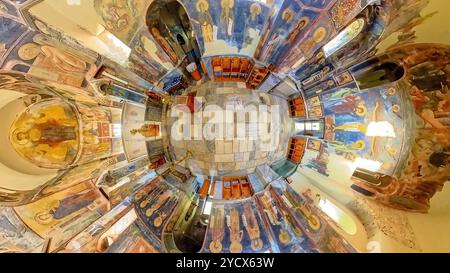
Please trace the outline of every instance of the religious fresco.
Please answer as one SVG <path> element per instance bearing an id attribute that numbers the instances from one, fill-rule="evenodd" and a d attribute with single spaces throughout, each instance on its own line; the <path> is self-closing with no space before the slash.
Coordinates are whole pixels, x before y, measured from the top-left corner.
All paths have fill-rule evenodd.
<path id="1" fill-rule="evenodd" d="M 179 205 L 175 209 L 165 227 L 163 231 L 165 235 L 172 235 L 174 238 L 175 234 L 174 233 L 178 231 L 184 232 L 183 226 L 184 222 L 190 221 L 193 216 L 194 218 L 194 212 L 196 208 L 198 208 L 195 202 L 198 196 L 192 196 L 184 195 L 180 198 Z M 170 252 L 170 250 L 166 245 L 166 249 Z"/>
<path id="2" fill-rule="evenodd" d="M 102 187 L 105 191 L 109 198 L 112 206 L 114 206 L 118 204 L 127 198 L 127 197 L 135 192 L 150 181 L 154 180 L 156 173 L 152 171 L 148 171 L 146 172 L 138 172 L 131 176 L 129 181 L 125 180 L 126 183 L 122 184 L 122 185 L 109 188 L 105 187 Z"/>
<path id="3" fill-rule="evenodd" d="M 260 38 L 264 24 L 268 17 L 270 8 L 268 5 L 258 1 L 240 0 L 225 0 L 217 1 L 200 0 L 196 1 L 183 1 L 191 20 L 203 56 L 222 54 L 240 54 L 252 57 Z"/>
<path id="4" fill-rule="evenodd" d="M 281 5 L 276 18 L 270 22 L 268 28 L 264 31 L 269 31 L 268 33 L 264 33 L 264 39 L 259 42 L 263 47 L 258 49 L 255 57 L 259 60 L 271 64 L 275 64 L 279 63 L 282 57 L 286 55 L 287 51 L 305 34 L 319 15 L 319 13 L 313 9 L 308 9 L 301 6 L 298 2 L 287 0 Z M 326 30 L 320 30 L 320 36 L 323 36 L 322 32 L 326 32 Z"/>
<path id="5" fill-rule="evenodd" d="M 106 29 L 109 31 L 122 41 L 127 44 L 131 41 L 137 31 L 144 24 L 143 20 L 140 20 L 141 16 L 147 5 L 146 1 L 132 0 L 133 1 L 125 0 L 94 0 L 94 7 L 102 20 Z"/>
<path id="6" fill-rule="evenodd" d="M 19 72 L 1 72 L 0 77 L 2 80 L 1 86 L 6 89 L 29 94 L 33 94 L 34 96 L 39 95 L 41 99 L 59 96 L 64 99 L 70 99 L 93 105 L 99 104 L 103 103 L 98 98 L 94 97 L 94 93 L 90 90 L 85 88 L 80 88 L 33 76 L 28 73 L 30 64 L 17 60 L 17 56 L 16 53 L 11 52 L 4 63 L 4 69 L 10 69 Z M 29 35 L 25 35 L 23 39 L 17 44 L 16 48 L 21 47 L 22 43 L 27 44 L 27 38 L 33 39 L 34 34 L 30 33 Z"/>
<path id="7" fill-rule="evenodd" d="M 289 176 L 290 175 L 294 172 L 296 171 L 298 165 L 290 160 L 284 159 L 282 160 L 280 160 L 274 163 L 270 166 L 274 171 L 276 173 L 280 176 L 285 177 Z"/>
<path id="8" fill-rule="evenodd" d="M 174 68 L 173 64 L 177 64 L 177 60 L 175 56 L 168 55 L 165 51 L 160 49 L 161 43 L 155 40 L 150 34 L 148 30 L 144 29 L 137 34 L 135 38 L 131 44 L 131 48 L 144 57 L 148 61 L 155 65 L 161 70 L 165 70 L 166 71 Z"/>
<path id="9" fill-rule="evenodd" d="M 153 26 L 150 30 L 154 40 L 156 41 L 169 58 L 171 62 L 175 65 L 180 61 L 176 53 L 172 47 L 167 40 L 166 40 L 158 29 L 154 27 Z"/>
<path id="10" fill-rule="evenodd" d="M 265 59 L 280 59 L 284 56 L 299 56 L 298 51 L 288 55 L 289 48 L 295 48 L 294 44 L 298 44 L 306 31 L 319 15 L 325 18 L 325 10 L 330 9 L 329 13 L 335 22 L 346 22 L 360 12 L 366 2 L 362 3 L 358 1 L 339 1 L 334 5 L 320 1 L 304 1 L 301 6 L 295 1 L 277 1 L 265 3 L 243 0 L 236 1 L 232 0 L 210 3 L 206 0 L 197 1 L 182 1 L 189 16 L 204 56 L 223 54 L 240 54 L 250 56 L 255 52 L 256 58 L 270 64 L 274 63 Z M 94 5 L 97 12 L 102 19 L 107 29 L 132 49 L 128 65 L 132 71 L 151 83 L 155 83 L 166 71 L 171 69 L 170 58 L 172 64 L 178 62 L 165 50 L 157 50 L 165 44 L 158 40 L 157 35 L 144 26 L 144 20 L 134 19 L 154 3 L 142 3 L 142 7 L 131 1 L 108 1 L 96 1 Z M 315 44 L 326 40 L 331 37 L 332 27 L 314 23 L 316 31 L 311 31 L 314 35 L 301 43 L 306 43 L 302 50 L 303 54 L 307 54 L 317 48 Z M 41 22 L 36 24 L 42 32 L 54 37 L 54 28 Z M 281 66 L 285 68 L 293 64 L 288 60 Z M 69 41 L 68 44 L 76 44 L 78 41 Z M 249 46 L 245 46 L 252 43 L 252 49 L 246 50 Z M 278 33 L 272 33 L 274 29 L 278 29 Z M 296 16 L 302 18 L 297 22 Z M 262 54 L 270 56 L 257 57 Z M 207 43 L 209 48 L 204 49 Z M 264 44 L 265 49 L 261 48 Z"/>
<path id="11" fill-rule="evenodd" d="M 17 216 L 12 208 L 2 207 L 0 210 L 0 253 L 18 253 L 41 252 L 44 243 L 44 239 L 43 239 L 30 230 Z"/>
<path id="12" fill-rule="evenodd" d="M 320 213 L 317 207 L 314 206 L 313 201 L 299 194 L 288 185 L 285 180 L 276 180 L 271 186 L 276 195 L 281 201 L 284 206 L 291 211 L 292 211 L 295 218 L 302 228 L 303 232 L 308 236 L 317 247 L 320 252 L 354 253 L 356 251 L 324 218 Z"/>
<path id="13" fill-rule="evenodd" d="M 321 75 L 326 75 L 338 67 L 346 67 L 352 63 L 355 63 L 362 58 L 369 56 L 374 52 L 376 47 L 381 40 L 380 37 L 384 32 L 388 17 L 386 10 L 386 5 L 382 6 L 369 6 L 365 9 L 348 25 L 343 29 L 332 39 L 315 53 L 313 57 L 305 61 L 295 72 L 290 73 L 295 78 L 303 81 L 307 76 L 311 77 Z"/>
<path id="14" fill-rule="evenodd" d="M 62 169 L 73 165 L 76 163 L 81 163 L 109 156 L 110 152 L 108 142 L 110 142 L 109 131 L 109 122 L 98 127 L 92 119 L 96 112 L 100 117 L 106 113 L 99 113 L 99 108 L 89 108 L 80 104 L 75 105 L 69 104 L 63 100 L 58 98 L 41 100 L 29 106 L 21 116 L 15 121 L 10 130 L 10 141 L 18 153 L 31 162 L 42 168 Z M 83 128 L 80 128 L 80 121 L 83 121 Z M 98 134 L 99 127 L 103 133 Z M 81 118 L 77 113 L 81 111 Z M 106 143 L 105 147 L 102 143 Z M 51 88 L 48 90 L 55 90 Z M 106 122 L 109 120 L 102 120 Z"/>
<path id="15" fill-rule="evenodd" d="M 301 228 L 297 223 L 293 216 L 286 208 L 281 205 L 281 201 L 273 190 L 268 190 L 257 196 L 262 208 L 264 216 L 267 220 L 266 221 L 273 233 L 279 253 L 304 253 L 315 252 L 314 250 L 315 246 L 311 241 L 304 233 Z"/>
<path id="16" fill-rule="evenodd" d="M 169 3 L 162 1 L 155 1 L 150 4 L 146 13 L 146 28 L 145 33 L 148 33 L 159 46 L 161 49 L 160 51 L 167 56 L 169 60 L 173 65 L 177 65 L 184 58 L 185 54 L 192 51 L 192 41 L 189 36 L 189 19 L 183 15 L 186 12 L 179 2 L 175 1 Z"/>
<path id="17" fill-rule="evenodd" d="M 276 75 L 272 73 L 270 73 L 266 78 L 263 83 L 259 86 L 258 90 L 263 92 L 267 92 L 271 91 L 274 87 L 282 81 L 282 79 Z"/>
<path id="18" fill-rule="evenodd" d="M 338 0 L 329 11 L 330 17 L 334 25 L 335 29 L 340 29 L 346 25 L 346 23 L 359 13 L 361 6 L 364 2 L 368 5 L 368 1 L 354 0 Z"/>
<path id="19" fill-rule="evenodd" d="M 28 76 L 23 73 L 13 72 L 7 72 L 3 70 L 0 73 L 0 87 L 6 90 L 10 90 L 22 93 L 35 97 L 37 99 L 31 100 L 28 104 L 28 106 L 35 102 L 39 101 L 41 99 L 47 99 L 53 97 L 54 93 L 46 89 L 45 86 L 36 83 L 32 78 Z"/>
<path id="20" fill-rule="evenodd" d="M 13 3 L 10 1 L 5 0 L 1 0 L 0 3 L 0 15 L 7 17 L 10 17 L 16 19 L 16 20 L 20 18 L 17 3 Z"/>
<path id="21" fill-rule="evenodd" d="M 25 15 L 34 25 L 33 27 L 39 31 L 40 35 L 36 32 L 32 32 L 39 40 L 38 44 L 42 44 L 56 48 L 64 53 L 55 55 L 57 59 L 53 58 L 57 63 L 69 61 L 63 69 L 72 66 L 71 71 L 64 73 L 71 77 L 75 76 L 80 77 L 82 73 L 87 81 L 82 81 L 81 85 L 85 87 L 88 80 L 92 79 L 97 72 L 101 65 L 106 63 L 110 69 L 122 71 L 120 78 L 124 77 L 137 85 L 145 87 L 152 87 L 148 81 L 153 79 L 140 71 L 146 71 L 150 74 L 156 75 L 164 72 L 158 72 L 153 66 L 160 67 L 157 61 L 148 60 L 150 65 L 145 63 L 145 57 L 139 57 L 139 54 L 132 53 L 130 57 L 129 64 L 130 68 L 136 68 L 133 70 L 140 73 L 139 75 L 130 71 L 115 63 L 109 60 L 104 58 L 97 53 L 85 47 L 84 42 L 69 36 L 54 26 L 49 25 L 30 13 L 29 15 L 28 9 L 32 6 L 25 7 Z M 32 64 L 33 60 L 27 60 L 24 62 L 19 56 L 11 56 L 9 65 L 15 66 L 17 71 L 27 72 L 30 66 L 24 63 Z M 84 78 L 70 79 L 56 79 L 61 83 L 79 86 L 79 80 Z M 49 80 L 55 80 L 55 75 L 46 74 L 44 73 L 36 75 Z M 22 46 L 35 43 L 34 38 L 28 38 L 21 42 Z M 116 59 L 115 52 L 107 52 L 107 58 Z M 83 62 L 86 67 L 84 70 L 80 70 Z M 72 67 L 76 64 L 79 68 Z M 77 58 L 77 62 L 72 58 Z M 34 36 L 30 33 L 29 36 Z M 37 70 L 38 74 L 41 71 Z"/>
<path id="22" fill-rule="evenodd" d="M 13 19 L 6 17 L 4 14 L 0 13 L 0 60 L 2 60 L 6 54 L 14 45 L 14 44 L 19 38 L 27 29 L 27 27 L 21 23 Z M 8 9 L 4 3 L 3 5 L 4 8 Z M 2 2 L 0 2 L 0 7 L 2 7 Z"/>
<path id="23" fill-rule="evenodd" d="M 80 88 L 62 84 L 55 82 L 49 81 L 28 76 L 28 77 L 44 86 L 58 96 L 62 97 L 63 99 L 67 99 L 79 102 L 88 105 L 96 106 L 98 104 L 106 106 L 110 106 L 110 104 L 107 100 L 103 100 L 95 96 L 92 90 L 84 88 Z"/>
<path id="24" fill-rule="evenodd" d="M 298 40 L 309 21 L 314 21 L 318 15 L 317 10 L 321 11 L 330 8 L 331 4 L 320 1 L 305 1 L 301 7 L 296 1 L 277 1 L 265 3 L 245 0 L 229 0 L 210 3 L 206 0 L 197 1 L 182 1 L 189 16 L 202 52 L 204 56 L 223 54 L 240 54 L 250 56 L 256 51 L 258 57 L 261 52 L 260 45 L 265 44 L 269 38 L 273 40 L 268 49 L 263 50 L 264 55 L 286 55 L 287 49 Z M 113 34 L 133 50 L 129 60 L 129 67 L 141 77 L 151 82 L 155 82 L 159 72 L 164 74 L 161 69 L 171 69 L 170 58 L 173 65 L 177 62 L 176 57 L 163 47 L 165 43 L 152 28 L 145 29 L 144 20 L 134 19 L 154 3 L 143 3 L 142 2 L 110 1 L 96 1 L 94 5 L 106 28 Z M 53 33 L 58 31 L 53 27 L 49 26 L 30 15 L 38 29 L 49 36 L 58 37 Z M 272 34 L 262 33 L 264 29 L 268 30 L 272 24 L 279 26 L 279 33 Z M 316 40 L 321 40 L 326 30 L 321 26 L 315 36 Z M 293 18 L 301 13 L 305 14 L 298 23 Z M 331 13 L 341 14 L 340 6 Z M 68 44 L 80 44 L 79 41 L 68 41 Z M 272 21 L 277 17 L 267 28 L 267 20 Z M 164 53 L 157 49 L 162 46 Z M 284 38 L 285 42 L 275 42 Z M 284 12 L 279 11 L 281 7 L 285 8 Z M 273 18 L 269 20 L 270 12 Z M 262 34 L 264 39 L 259 40 Z M 276 59 L 273 56 L 268 59 Z"/>
<path id="25" fill-rule="evenodd" d="M 148 192 L 146 197 L 141 199 L 137 199 L 135 203 L 135 208 L 140 219 L 145 223 L 145 227 L 156 237 L 162 239 L 162 233 L 165 226 L 175 208 L 178 204 L 181 192 L 165 182 L 161 182 L 154 188 Z"/>
<path id="26" fill-rule="evenodd" d="M 53 43 L 41 34 L 33 32 L 27 32 L 22 37 L 14 47 L 14 48 L 3 62 L 3 68 L 26 73 L 37 78 L 77 87 L 86 86 L 85 77 L 91 67 L 91 64 L 72 53 L 68 53 L 66 49 L 61 49 L 61 46 Z"/>
<path id="27" fill-rule="evenodd" d="M 45 22 L 40 18 L 30 13 L 29 9 L 33 7 L 33 5 L 27 5 L 22 8 L 23 14 L 27 22 L 31 24 L 31 28 L 38 32 L 33 31 L 33 33 L 39 33 L 43 35 L 47 43 L 71 53 L 72 54 L 82 57 L 83 60 L 91 59 L 90 63 L 94 63 L 99 57 L 98 53 L 88 48 L 84 45 L 84 41 L 76 38 L 69 35 L 63 31 L 57 26 L 52 25 Z"/>
<path id="28" fill-rule="evenodd" d="M 140 77 L 150 83 L 155 83 L 172 68 L 178 61 L 176 56 L 171 52 L 167 51 L 165 46 L 167 43 L 161 35 L 146 26 L 144 17 L 148 7 L 152 4 L 153 1 L 127 1 L 123 0 L 117 1 L 103 1 L 97 0 L 94 4 L 95 9 L 101 18 L 106 29 L 131 49 L 131 53 L 128 59 L 127 68 Z"/>
<path id="29" fill-rule="evenodd" d="M 303 58 L 311 56 L 320 48 L 324 45 L 335 35 L 335 31 L 331 25 L 331 21 L 323 19 L 317 21 L 311 28 L 309 32 L 296 44 L 293 45 L 292 49 L 287 57 L 283 59 L 283 62 L 277 66 L 277 71 L 285 73 L 293 67 L 297 66 L 299 60 L 299 56 L 303 56 Z"/>
<path id="30" fill-rule="evenodd" d="M 113 62 L 106 59 L 103 63 L 101 69 L 101 74 L 100 79 L 103 80 L 111 81 L 110 76 L 106 76 L 103 74 L 111 75 L 116 78 L 121 79 L 122 82 L 126 82 L 133 86 L 135 86 L 138 88 L 151 90 L 156 87 L 149 82 L 139 76 L 125 67 Z"/>
<path id="31" fill-rule="evenodd" d="M 170 184 L 176 187 L 187 183 L 191 175 L 190 170 L 182 167 L 183 166 L 174 166 L 176 167 L 169 166 L 166 171 L 165 171 L 161 174 L 164 179 Z"/>
<path id="32" fill-rule="evenodd" d="M 44 100 L 32 105 L 23 112 L 16 120 L 11 127 L 10 132 L 10 140 L 14 148 L 21 156 L 40 167 L 58 169 L 64 168 L 74 163 L 77 157 L 79 149 L 79 126 L 78 117 L 73 106 L 61 100 L 53 99 L 48 100 Z"/>
<path id="33" fill-rule="evenodd" d="M 109 84 L 108 83 L 104 83 L 99 86 L 99 88 L 100 92 L 104 94 L 106 96 L 110 96 L 118 98 L 121 100 L 125 100 L 133 102 L 138 103 L 144 104 L 146 102 L 146 98 L 144 94 L 141 94 L 141 93 L 134 90 L 129 89 L 113 83 Z"/>
<path id="34" fill-rule="evenodd" d="M 430 0 L 395 0 L 393 1 L 389 1 L 389 8 L 391 11 L 391 19 L 382 38 L 387 42 L 383 42 L 379 49 L 385 49 L 392 46 L 397 46 L 406 44 L 416 42 L 419 37 L 417 35 L 417 27 L 427 24 L 431 20 L 439 13 L 439 11 L 435 11 L 425 14 L 421 11 L 430 5 Z"/>
<path id="35" fill-rule="evenodd" d="M 325 74 L 333 70 L 334 70 L 334 66 L 326 57 L 322 49 L 317 53 L 315 53 L 312 57 L 308 59 L 295 71 L 291 72 L 291 74 L 296 80 L 303 81 L 315 75 L 321 74 Z"/>
<path id="36" fill-rule="evenodd" d="M 79 163 L 84 163 L 98 159 L 108 157 L 112 155 L 112 140 L 113 136 L 111 131 L 112 113 L 110 109 L 106 107 L 90 107 L 80 103 L 76 103 L 80 116 L 82 127 L 80 128 L 81 140 L 81 150 Z"/>
<path id="37" fill-rule="evenodd" d="M 147 99 L 145 114 L 145 119 L 146 121 L 155 122 L 162 122 L 163 116 L 163 108 L 161 104 L 161 98 L 156 95 L 158 97 L 157 98 L 150 96 Z"/>
<path id="38" fill-rule="evenodd" d="M 324 228 L 324 224 L 323 220 L 317 214 L 317 212 L 312 210 L 301 196 L 290 187 L 283 179 L 279 179 L 271 184 L 271 186 L 274 191 L 281 200 L 283 200 L 283 204 L 293 211 L 297 221 L 299 221 L 303 228 L 305 233 L 312 239 L 317 242 L 320 235 Z"/>
<path id="39" fill-rule="evenodd" d="M 126 217 L 126 222 L 132 222 L 134 218 L 131 211 L 132 209 L 132 198 L 130 197 L 125 200 L 113 208 L 108 212 L 70 240 L 59 252 L 66 253 L 77 253 L 82 252 L 91 253 L 104 251 L 105 244 L 102 244 L 101 239 L 106 232 L 110 230 L 115 230 L 124 231 L 120 228 L 114 228 L 115 224 L 117 226 L 118 221 Z M 126 227 L 128 223 L 123 223 L 124 221 L 119 223 Z"/>
<path id="40" fill-rule="evenodd" d="M 19 50 L 19 57 L 23 60 L 34 60 L 27 74 L 37 77 L 79 87 L 83 84 L 84 76 L 88 68 L 87 64 L 74 56 L 66 53 L 61 50 L 54 47 L 44 45 L 39 47 L 38 45 L 30 43 L 22 46 Z M 28 55 L 24 52 L 40 52 L 36 56 L 32 53 Z M 52 71 L 54 74 L 50 76 L 47 71 Z"/>
<path id="41" fill-rule="evenodd" d="M 395 87 L 388 88 L 384 87 L 356 94 L 347 94 L 341 99 L 335 96 L 333 100 L 330 96 L 336 95 L 340 90 L 335 90 L 335 92 L 321 95 L 324 109 L 324 115 L 328 117 L 326 120 L 327 132 L 325 136 L 328 146 L 333 147 L 337 151 L 353 153 L 361 157 L 374 158 L 384 163 L 382 167 L 384 173 L 393 173 L 402 151 L 395 147 L 402 147 L 402 143 L 405 136 L 405 115 L 400 106 L 404 98 L 400 94 Z M 371 136 L 367 136 L 370 125 L 371 127 L 381 123 L 389 123 L 394 134 L 381 137 Z M 346 88 L 351 88 L 348 84 Z M 384 133 L 380 130 L 379 134 Z M 386 132 L 388 135 L 392 132 Z"/>
<path id="42" fill-rule="evenodd" d="M 407 141 L 411 146 L 403 155 L 399 163 L 401 167 L 394 174 L 389 184 L 394 187 L 386 191 L 368 186 L 369 191 L 374 192 L 376 200 L 382 203 L 395 208 L 413 211 L 425 212 L 429 209 L 430 199 L 437 192 L 442 190 L 443 184 L 447 181 L 450 170 L 448 151 L 449 147 L 448 100 L 449 64 L 449 47 L 442 45 L 435 45 L 419 44 L 417 45 L 401 46 L 387 52 L 387 57 L 396 60 L 402 60 L 404 67 L 408 71 L 406 76 L 399 86 L 400 90 L 405 93 L 412 105 L 408 113 L 410 122 L 408 128 L 410 132 Z M 366 185 L 362 182 L 361 186 Z"/>
<path id="43" fill-rule="evenodd" d="M 174 69 L 167 74 L 162 78 L 160 80 L 162 84 L 163 88 L 162 86 L 163 91 L 168 93 L 169 94 L 181 93 L 187 85 L 183 71 L 177 68 L 178 69 Z"/>
<path id="44" fill-rule="evenodd" d="M 84 236 L 89 239 L 87 252 L 128 253 L 160 253 L 166 251 L 162 243 L 162 230 L 166 227 L 168 219 L 174 209 L 174 204 L 170 202 L 176 198 L 181 197 L 176 189 L 172 189 L 172 193 L 178 196 L 173 195 L 169 198 L 169 202 L 159 202 L 160 198 L 165 191 L 171 188 L 166 182 L 157 179 L 147 180 L 146 184 L 135 193 L 131 194 L 120 203 L 117 207 L 93 224 L 103 232 Z M 161 206 L 158 209 L 154 210 L 157 203 Z M 152 216 L 146 216 L 153 210 Z M 82 240 L 79 237 L 75 242 Z M 118 221 L 113 223 L 113 218 Z M 96 246 L 95 250 L 92 248 Z"/>
<path id="45" fill-rule="evenodd" d="M 270 236 L 265 227 L 262 220 L 261 215 L 257 207 L 256 201 L 252 198 L 241 202 L 214 202 L 206 237 L 204 243 L 203 248 L 201 252 L 210 253 L 247 253 L 251 252 L 262 253 L 268 251 L 273 251 L 269 236 Z"/>
<path id="46" fill-rule="evenodd" d="M 19 218 L 32 230 L 42 237 L 52 237 L 48 251 L 53 251 L 59 248 L 70 239 L 106 212 L 108 205 L 104 197 L 88 182 L 86 182 L 60 192 L 54 194 L 27 205 L 14 208 Z"/>
<path id="47" fill-rule="evenodd" d="M 129 69 L 134 73 L 143 79 L 153 84 L 157 82 L 157 81 L 165 74 L 160 71 L 155 68 L 155 67 L 148 65 L 146 61 L 139 57 L 139 55 L 135 54 L 131 54 L 127 66 L 128 70 Z"/>
<path id="48" fill-rule="evenodd" d="M 353 64 L 375 53 L 377 45 L 381 42 L 381 38 L 388 24 L 389 17 L 389 13 L 385 4 L 380 6 L 370 6 L 363 10 L 357 18 L 357 19 L 347 26 L 347 28 L 341 31 L 340 34 L 344 32 L 348 29 L 347 39 L 343 38 L 339 43 L 344 46 L 334 51 L 331 51 L 331 56 L 327 54 L 335 67 L 347 66 L 353 63 Z M 362 20 L 365 20 L 363 27 L 362 25 Z M 356 35 L 352 40 L 351 37 L 356 34 Z M 361 25 L 357 25 L 358 20 Z"/>
<path id="49" fill-rule="evenodd" d="M 113 242 L 117 240 L 127 228 L 134 224 L 137 219 L 136 213 L 132 208 L 129 211 L 114 223 L 98 238 L 97 247 L 97 252 L 102 252 L 108 249 L 113 243 Z"/>
<path id="50" fill-rule="evenodd" d="M 378 43 L 390 15 L 385 12 L 388 8 L 388 4 L 382 3 L 377 3 L 373 7 L 370 1 L 348 0 L 340 0 L 331 5 L 327 13 L 323 13 L 317 20 L 311 28 L 308 35 L 301 39 L 293 46 L 286 59 L 277 67 L 277 71 L 284 73 L 288 73 L 294 67 L 299 67 L 297 73 L 306 73 L 306 75 L 314 73 L 321 69 L 327 69 L 331 70 L 330 63 L 334 62 L 341 66 L 353 60 L 360 58 L 371 50 L 373 50 Z M 363 25 L 356 23 L 361 21 L 356 20 L 354 26 L 350 22 L 356 18 L 364 18 L 365 24 Z M 307 64 L 314 58 L 321 61 L 319 63 L 313 62 L 313 68 L 311 70 Z M 361 31 L 361 27 L 368 28 L 364 33 L 361 33 L 356 37 L 351 36 Z M 329 60 L 326 59 L 329 52 L 335 52 L 335 57 Z M 325 51 L 319 49 L 326 45 Z M 301 80 L 306 76 L 298 75 Z M 339 47 L 346 45 L 343 49 Z M 343 27 L 349 27 L 347 30 Z"/>
<path id="51" fill-rule="evenodd" d="M 230 252 L 234 253 L 259 251 L 290 252 L 301 253 L 318 252 L 355 252 L 321 217 L 324 228 L 318 244 L 314 243 L 304 228 L 304 223 L 298 221 L 285 202 L 292 199 L 282 197 L 276 189 L 281 182 L 275 182 L 275 188 L 258 195 L 257 199 L 251 199 L 241 202 L 214 202 L 210 228 L 204 244 L 204 251 L 209 252 Z M 135 195 L 135 208 L 130 210 L 130 199 L 126 199 L 116 208 L 95 222 L 91 226 L 71 240 L 61 252 L 96 252 L 133 253 L 180 252 L 176 246 L 170 247 L 171 243 L 165 238 L 173 232 L 172 227 L 166 226 L 165 231 L 170 233 L 164 235 L 165 249 L 161 244 L 161 233 L 155 232 L 146 219 L 147 205 L 153 211 L 153 205 L 160 204 L 160 198 L 164 199 L 167 192 L 167 183 L 155 180 L 148 184 Z M 224 230 L 222 236 L 227 237 L 219 242 L 210 241 L 209 236 L 219 236 L 214 228 L 223 225 Z M 181 209 L 177 207 L 178 214 L 172 217 L 172 226 L 183 214 Z M 309 202 L 305 196 L 304 201 L 307 207 Z M 81 248 L 75 246 L 81 243 Z M 205 249 L 209 245 L 210 250 Z M 162 208 L 155 211 L 165 210 Z M 278 234 L 278 238 L 274 237 Z"/>
<path id="52" fill-rule="evenodd" d="M 133 161 L 141 157 L 148 155 L 148 145 L 154 144 L 158 147 L 163 145 L 161 141 L 162 135 L 161 129 L 162 125 L 161 122 L 146 121 L 146 108 L 141 105 L 128 103 L 124 103 L 123 115 L 125 122 L 122 123 L 122 133 L 124 149 L 126 155 L 129 161 Z"/>
<path id="53" fill-rule="evenodd" d="M 370 67 L 374 66 L 375 60 L 370 60 L 365 63 L 357 64 L 349 70 L 341 72 L 317 81 L 312 80 L 305 92 L 307 97 L 308 113 L 309 118 L 325 117 L 325 131 L 323 137 L 325 141 L 320 150 L 314 151 L 309 149 L 303 159 L 304 166 L 313 169 L 322 174 L 328 176 L 334 172 L 338 172 L 339 166 L 336 162 L 347 159 L 349 167 L 358 157 L 382 162 L 380 171 L 391 176 L 398 168 L 397 162 L 401 159 L 403 151 L 397 147 L 402 147 L 405 140 L 406 125 L 405 119 L 409 105 L 405 104 L 406 96 L 400 89 L 395 79 L 377 81 L 377 76 L 370 76 Z M 330 163 L 334 166 L 332 171 L 327 167 Z M 377 132 L 373 132 L 373 128 L 379 128 Z"/>
<path id="54" fill-rule="evenodd" d="M 223 54 L 236 54 L 251 56 L 255 53 L 256 58 L 272 65 L 274 59 L 280 59 L 287 55 L 293 57 L 299 54 L 287 54 L 290 48 L 294 48 L 306 31 L 319 15 L 331 7 L 331 3 L 326 3 L 322 1 L 306 1 L 301 5 L 295 1 L 277 1 L 265 3 L 245 0 L 229 0 L 210 3 L 206 0 L 183 2 L 197 37 L 203 56 Z M 177 61 L 174 52 L 166 49 L 163 45 L 171 45 L 163 38 L 171 35 L 164 35 L 160 38 L 150 25 L 148 30 L 144 25 L 144 20 L 133 19 L 154 3 L 144 3 L 140 9 L 134 2 L 119 1 L 96 1 L 94 5 L 106 28 L 113 34 L 132 49 L 127 67 L 140 77 L 151 83 L 157 82 Z M 318 24 L 313 36 L 305 41 L 308 48 L 303 48 L 303 54 L 316 49 L 315 44 L 327 40 L 331 33 L 331 26 Z M 353 3 L 343 3 L 330 12 L 338 19 L 343 12 L 359 6 Z M 40 22 L 41 32 L 50 34 L 54 33 L 53 27 Z M 287 67 L 293 64 L 288 62 L 282 66 Z M 68 43 L 76 44 L 76 40 Z"/>
<path id="55" fill-rule="evenodd" d="M 155 83 L 171 70 L 174 68 L 170 59 L 158 43 L 161 43 L 158 41 L 155 42 L 154 38 L 150 35 L 148 30 L 143 28 L 138 34 L 137 32 L 135 39 L 131 42 L 130 47 L 133 48 L 129 58 L 128 67 L 139 76 L 151 83 Z"/>
<path id="56" fill-rule="evenodd" d="M 111 157 L 106 159 L 93 161 L 88 163 L 79 165 L 71 168 L 67 170 L 62 171 L 62 174 L 48 183 L 45 184 L 42 189 L 39 189 L 38 193 L 34 196 L 33 200 L 37 200 L 40 198 L 44 197 L 71 187 L 79 183 L 92 180 L 98 177 L 102 171 L 102 170 L 106 169 L 123 160 L 123 155 Z"/>

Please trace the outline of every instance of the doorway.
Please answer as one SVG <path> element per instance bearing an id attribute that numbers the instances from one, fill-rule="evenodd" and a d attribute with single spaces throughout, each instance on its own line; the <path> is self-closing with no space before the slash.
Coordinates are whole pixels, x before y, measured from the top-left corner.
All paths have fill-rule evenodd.
<path id="1" fill-rule="evenodd" d="M 200 58 L 201 56 L 194 32 L 191 27 L 189 17 L 184 7 L 177 1 L 171 1 L 169 2 L 158 0 L 151 4 L 147 12 L 146 19 L 146 23 L 149 31 L 155 40 L 170 58 L 175 66 L 186 58 L 188 63 L 193 63 L 200 64 Z"/>

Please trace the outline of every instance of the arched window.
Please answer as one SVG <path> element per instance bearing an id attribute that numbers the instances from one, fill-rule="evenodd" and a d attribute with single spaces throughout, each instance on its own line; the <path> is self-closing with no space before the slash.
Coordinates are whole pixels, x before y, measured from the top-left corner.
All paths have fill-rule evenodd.
<path id="1" fill-rule="evenodd" d="M 296 121 L 295 124 L 295 132 L 296 136 L 308 136 L 320 138 L 323 138 L 324 132 L 324 122 L 323 118 L 318 120 L 314 120 Z"/>
<path id="2" fill-rule="evenodd" d="M 371 88 L 398 81 L 403 77 L 405 72 L 403 67 L 397 63 L 391 62 L 386 62 L 374 66 L 367 70 L 360 73 L 356 72 L 356 75 L 354 75 L 359 87 L 361 90 Z"/>
<path id="3" fill-rule="evenodd" d="M 362 18 L 360 18 L 355 20 L 350 24 L 335 37 L 323 47 L 323 52 L 324 50 L 325 57 L 328 57 L 342 48 L 356 37 L 363 30 L 365 25 L 365 20 Z"/>
<path id="4" fill-rule="evenodd" d="M 199 57 L 198 54 L 199 51 L 195 36 L 190 24 L 188 15 L 184 7 L 177 0 L 167 1 L 158 0 L 153 2 L 148 9 L 146 16 L 146 23 L 150 33 L 154 39 L 167 55 L 174 65 L 175 65 L 186 56 L 190 62 L 198 62 Z"/>
<path id="5" fill-rule="evenodd" d="M 351 235 L 355 235 L 357 231 L 356 223 L 355 222 L 350 215 L 349 215 L 344 211 L 338 207 L 328 199 L 320 199 L 318 206 L 323 212 L 335 222 L 338 227 L 339 227 L 347 233 Z"/>

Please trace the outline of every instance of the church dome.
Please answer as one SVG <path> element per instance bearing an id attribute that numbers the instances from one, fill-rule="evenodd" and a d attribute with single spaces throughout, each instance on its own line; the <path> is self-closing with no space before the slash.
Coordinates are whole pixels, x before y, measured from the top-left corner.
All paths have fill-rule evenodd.
<path id="1" fill-rule="evenodd" d="M 59 169 L 66 168 L 75 162 L 77 158 L 80 144 L 79 141 L 79 123 L 77 111 L 72 105 L 60 99 L 43 100 L 29 106 L 26 110 L 19 114 L 17 118 L 11 126 L 10 131 L 10 140 L 15 150 L 23 157 L 42 168 Z"/>

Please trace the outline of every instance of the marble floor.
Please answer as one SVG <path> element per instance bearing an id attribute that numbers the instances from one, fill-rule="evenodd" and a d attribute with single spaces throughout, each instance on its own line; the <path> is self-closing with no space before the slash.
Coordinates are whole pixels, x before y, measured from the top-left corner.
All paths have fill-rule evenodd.
<path id="1" fill-rule="evenodd" d="M 171 105 L 170 109 L 166 114 L 166 130 L 171 130 L 169 142 L 169 149 L 177 160 L 183 158 L 189 150 L 193 154 L 188 160 L 184 161 L 184 166 L 190 169 L 193 174 L 206 176 L 245 175 L 255 171 L 255 167 L 264 164 L 269 164 L 286 156 L 286 144 L 294 132 L 294 124 L 288 113 L 288 106 L 286 100 L 264 93 L 258 93 L 245 87 L 245 83 L 226 83 L 206 82 L 190 88 L 187 93 L 195 93 L 197 101 L 194 113 L 185 110 L 182 114 L 189 118 L 181 125 L 178 113 L 181 108 L 176 105 L 178 101 L 183 101 L 184 97 L 180 97 Z M 246 115 L 243 109 L 250 109 L 254 107 L 254 115 Z M 215 116 L 207 115 L 212 108 Z"/>

